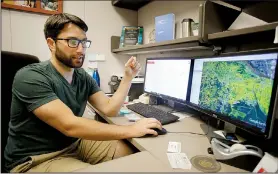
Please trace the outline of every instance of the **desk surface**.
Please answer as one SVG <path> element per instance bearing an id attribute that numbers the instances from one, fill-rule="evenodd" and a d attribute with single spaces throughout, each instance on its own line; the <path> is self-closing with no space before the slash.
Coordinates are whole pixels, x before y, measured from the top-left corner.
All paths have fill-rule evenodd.
<path id="1" fill-rule="evenodd" d="M 156 169 L 158 170 L 162 169 L 161 166 L 164 167 L 162 171 L 183 172 L 200 172 L 192 165 L 191 170 L 177 169 L 172 169 L 169 162 L 166 154 L 167 152 L 168 143 L 171 141 L 181 142 L 181 152 L 186 154 L 189 159 L 197 155 L 205 155 L 213 157 L 213 155 L 209 155 L 206 148 L 211 147 L 207 137 L 203 135 L 199 135 L 186 133 L 169 133 L 172 132 L 187 132 L 204 133 L 200 127 L 203 122 L 199 119 L 194 117 L 186 117 L 180 121 L 162 126 L 169 132 L 164 135 L 160 135 L 156 137 L 149 137 L 133 138 L 129 140 L 133 145 L 141 151 L 147 151 L 152 157 L 148 160 L 156 165 L 156 164 L 163 163 Z M 101 117 L 111 124 L 126 125 L 133 124 L 132 122 L 128 122 L 127 118 L 123 116 L 111 117 L 107 117 L 99 113 Z M 120 159 L 115 160 L 96 165 L 95 166 L 100 166 L 105 168 L 106 164 L 108 168 L 111 165 L 122 166 L 121 168 L 122 172 L 126 166 L 125 161 L 119 161 Z M 244 170 L 240 169 L 221 163 L 221 168 L 220 172 L 247 172 Z M 147 153 L 141 154 L 140 153 L 131 155 L 130 158 L 136 159 L 140 160 L 143 155 Z M 133 168 L 133 172 L 145 170 L 141 168 L 139 169 Z M 96 169 L 93 167 L 89 167 L 91 168 L 87 170 Z M 154 170 L 154 168 L 146 169 L 147 170 Z M 157 160 L 160 162 L 152 162 Z M 137 160 L 134 160 L 135 165 Z M 133 164 L 133 161 L 128 162 Z M 143 161 L 147 159 L 144 157 Z M 90 171 L 96 171 L 92 170 Z"/>
<path id="2" fill-rule="evenodd" d="M 143 151 L 137 153 L 110 161 L 102 163 L 96 165 L 92 165 L 86 168 L 77 170 L 73 172 L 124 172 L 153 172 L 171 172 L 171 169 L 165 166 L 164 167 L 162 162 L 161 162 L 148 152 L 147 151 Z"/>

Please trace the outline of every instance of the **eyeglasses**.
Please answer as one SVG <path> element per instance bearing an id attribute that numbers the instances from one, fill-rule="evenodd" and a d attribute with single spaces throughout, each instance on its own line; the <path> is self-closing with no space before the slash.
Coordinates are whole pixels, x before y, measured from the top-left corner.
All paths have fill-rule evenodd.
<path id="1" fill-rule="evenodd" d="M 90 40 L 86 40 L 72 39 L 67 39 L 57 38 L 54 40 L 66 40 L 68 44 L 69 47 L 74 48 L 78 47 L 81 42 L 83 48 L 89 48 L 91 44 L 91 41 Z"/>

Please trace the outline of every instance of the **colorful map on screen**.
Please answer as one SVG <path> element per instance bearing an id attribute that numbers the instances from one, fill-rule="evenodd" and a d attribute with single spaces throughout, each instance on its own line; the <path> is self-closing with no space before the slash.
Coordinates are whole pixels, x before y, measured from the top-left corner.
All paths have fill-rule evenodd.
<path id="1" fill-rule="evenodd" d="M 263 133 L 265 130 L 267 117 L 269 110 L 271 96 L 276 65 L 276 59 L 270 59 L 266 60 L 255 60 L 233 61 L 209 61 L 203 63 L 203 67 L 200 91 L 199 100 L 199 105 L 204 108 L 207 109 L 230 116 L 261 129 Z"/>

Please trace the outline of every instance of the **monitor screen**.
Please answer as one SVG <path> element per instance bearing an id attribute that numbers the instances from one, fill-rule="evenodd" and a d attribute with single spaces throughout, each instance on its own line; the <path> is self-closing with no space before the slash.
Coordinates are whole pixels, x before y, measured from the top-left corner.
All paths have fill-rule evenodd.
<path id="1" fill-rule="evenodd" d="M 195 59 L 194 63 L 190 101 L 192 103 L 205 111 L 209 111 L 210 115 L 231 123 L 241 128 L 264 136 L 268 136 L 273 113 L 272 114 L 277 85 L 277 67 L 276 69 L 278 53 L 277 52 L 267 52 L 238 54 L 199 59 Z"/>
<path id="2" fill-rule="evenodd" d="M 183 58 L 149 58 L 146 60 L 145 77 L 144 88 L 144 92 L 152 94 L 163 98 L 167 97 L 167 98 L 182 102 L 182 103 L 186 101 L 188 93 L 188 86 L 189 76 L 191 64 L 191 60 Z"/>

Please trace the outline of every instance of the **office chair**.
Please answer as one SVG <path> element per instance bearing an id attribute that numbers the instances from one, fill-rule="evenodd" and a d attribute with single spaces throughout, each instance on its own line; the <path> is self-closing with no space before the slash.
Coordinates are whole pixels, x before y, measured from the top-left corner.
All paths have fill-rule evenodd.
<path id="1" fill-rule="evenodd" d="M 8 127 L 10 119 L 10 113 L 12 94 L 12 86 L 14 77 L 17 71 L 23 67 L 29 64 L 36 63 L 40 62 L 38 58 L 38 57 L 31 55 L 13 52 L 5 51 L 1 51 L 1 105 L 1 173 L 3 172 L 7 172 L 9 171 L 4 171 L 4 150 L 7 142 L 8 134 Z"/>

